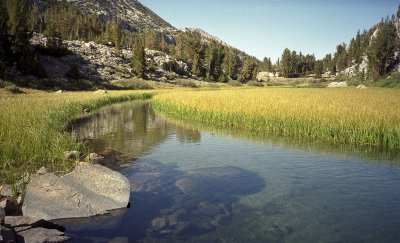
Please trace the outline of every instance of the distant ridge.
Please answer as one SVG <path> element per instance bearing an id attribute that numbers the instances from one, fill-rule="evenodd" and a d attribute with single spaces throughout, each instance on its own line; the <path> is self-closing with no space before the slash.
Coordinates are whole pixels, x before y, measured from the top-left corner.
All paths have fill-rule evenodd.
<path id="1" fill-rule="evenodd" d="M 66 1 L 72 4 L 80 11 L 85 14 L 97 14 L 101 19 L 106 20 L 117 18 L 120 22 L 121 27 L 130 31 L 142 31 L 149 29 L 160 31 L 173 31 L 177 30 L 173 26 L 156 14 L 151 10 L 136 0 L 68 0 Z M 53 1 L 62 1 L 60 0 L 31 0 L 43 6 Z"/>

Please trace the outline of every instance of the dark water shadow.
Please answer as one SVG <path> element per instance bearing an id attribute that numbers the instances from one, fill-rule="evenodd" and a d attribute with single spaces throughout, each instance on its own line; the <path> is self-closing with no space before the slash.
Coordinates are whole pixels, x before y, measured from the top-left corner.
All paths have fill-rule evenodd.
<path id="1" fill-rule="evenodd" d="M 106 242 L 118 239 L 127 242 L 146 241 L 160 239 L 173 242 L 180 241 L 194 240 L 198 237 L 204 238 L 208 233 L 211 240 L 216 238 L 214 234 L 218 226 L 229 224 L 232 216 L 233 205 L 239 205 L 239 196 L 257 193 L 265 188 L 266 182 L 256 173 L 232 166 L 197 169 L 183 172 L 173 165 L 167 165 L 155 160 L 144 160 L 140 159 L 133 165 L 120 171 L 126 175 L 131 183 L 131 209 L 114 211 L 109 216 L 102 216 L 85 219 L 75 219 L 56 221 L 66 226 L 66 233 L 74 238 L 71 242 Z"/>

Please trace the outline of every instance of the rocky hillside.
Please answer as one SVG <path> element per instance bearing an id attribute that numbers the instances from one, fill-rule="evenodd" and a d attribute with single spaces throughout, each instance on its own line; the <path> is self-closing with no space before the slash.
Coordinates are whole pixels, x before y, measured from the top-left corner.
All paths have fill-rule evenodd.
<path id="1" fill-rule="evenodd" d="M 136 0 L 112 0 L 114 1 L 106 0 L 68 0 L 66 1 L 72 4 L 83 13 L 90 15 L 95 14 L 104 20 L 109 20 L 112 18 L 118 18 L 122 27 L 127 30 L 132 31 L 142 31 L 146 29 L 151 29 L 161 31 L 174 31 L 175 28 L 159 16 Z M 52 0 L 31 0 L 43 7 L 44 7 Z"/>
<path id="2" fill-rule="evenodd" d="M 76 67 L 79 73 L 80 78 L 101 82 L 107 82 L 120 79 L 125 79 L 133 77 L 131 65 L 131 61 L 133 54 L 133 50 L 123 48 L 119 53 L 113 46 L 98 44 L 94 42 L 87 42 L 76 40 L 72 41 L 63 41 L 64 45 L 71 54 L 60 57 L 55 57 L 47 55 L 40 55 L 40 63 L 44 68 L 49 78 L 61 80 L 65 80 L 72 67 Z M 165 81 L 172 75 L 176 77 L 187 78 L 191 77 L 190 69 L 188 64 L 181 60 L 177 60 L 165 53 L 160 51 L 146 49 L 146 61 L 152 68 L 152 72 L 148 75 L 152 80 Z M 47 46 L 48 38 L 41 34 L 34 34 L 31 40 L 31 49 L 38 48 L 38 46 Z"/>
<path id="3" fill-rule="evenodd" d="M 363 79 L 368 78 L 372 78 L 376 79 L 384 77 L 390 77 L 394 74 L 397 75 L 400 71 L 400 51 L 399 47 L 400 41 L 400 9 L 399 9 L 396 16 L 394 14 L 391 18 L 387 17 L 387 18 L 363 33 L 358 32 L 356 37 L 351 40 L 348 46 L 342 44 L 336 49 L 338 50 L 335 54 L 337 69 L 337 75 L 352 77 L 357 76 Z M 340 64 L 345 62 L 346 66 L 340 65 Z"/>

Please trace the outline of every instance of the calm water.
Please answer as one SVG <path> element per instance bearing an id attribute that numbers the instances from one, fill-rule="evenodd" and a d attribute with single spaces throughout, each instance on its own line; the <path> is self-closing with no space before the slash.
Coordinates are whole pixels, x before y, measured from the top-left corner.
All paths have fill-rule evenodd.
<path id="1" fill-rule="evenodd" d="M 375 151 L 370 149 L 345 146 L 331 146 L 318 143 L 294 142 L 235 131 L 221 131 L 167 120 L 154 112 L 149 102 L 136 102 L 107 108 L 75 127 L 80 138 L 89 140 L 95 151 L 107 157 L 101 163 L 119 171 L 129 178 L 132 188 L 130 209 L 113 211 L 111 215 L 65 222 L 68 234 L 74 237 L 74 242 L 400 242 L 400 170 L 399 153 L 392 151 Z"/>

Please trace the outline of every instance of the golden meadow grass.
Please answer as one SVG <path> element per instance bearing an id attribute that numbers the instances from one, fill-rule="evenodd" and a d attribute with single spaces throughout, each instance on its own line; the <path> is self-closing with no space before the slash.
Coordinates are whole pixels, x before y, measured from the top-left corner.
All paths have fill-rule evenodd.
<path id="1" fill-rule="evenodd" d="M 61 94 L 45 93 L 16 95 L 0 94 L 0 184 L 6 182 L 13 182 L 19 178 L 25 172 L 33 172 L 42 166 L 46 166 L 49 170 L 58 173 L 66 173 L 73 167 L 73 162 L 64 160 L 64 151 L 78 150 L 81 151 L 85 149 L 84 144 L 79 142 L 73 135 L 63 130 L 69 121 L 80 116 L 84 115 L 84 109 L 88 108 L 92 111 L 109 104 L 136 99 L 150 98 L 153 93 L 141 91 L 115 91 L 105 95 L 95 94 L 91 92 L 65 93 Z"/>
<path id="2" fill-rule="evenodd" d="M 273 134 L 301 139 L 311 139 L 328 141 L 347 144 L 359 144 L 384 147 L 392 149 L 400 147 L 400 89 L 386 89 L 372 88 L 365 90 L 358 90 L 354 88 L 334 89 L 311 89 L 265 88 L 263 89 L 239 89 L 212 91 L 192 91 L 186 92 L 178 91 L 159 94 L 154 99 L 154 105 L 157 110 L 181 119 L 190 120 L 221 127 L 232 127 L 251 130 L 266 134 Z"/>

